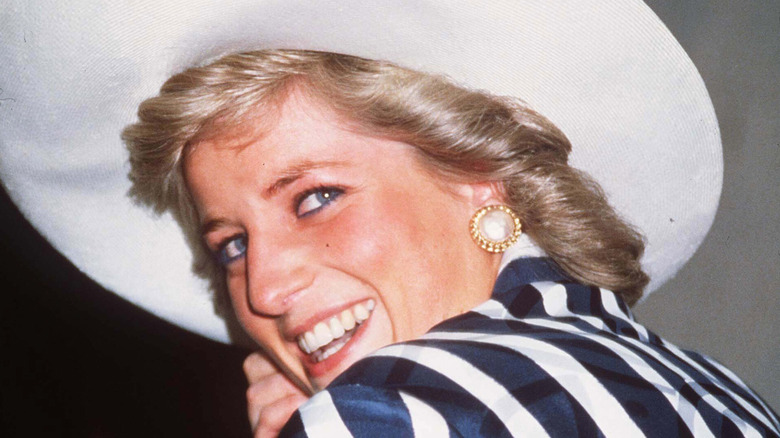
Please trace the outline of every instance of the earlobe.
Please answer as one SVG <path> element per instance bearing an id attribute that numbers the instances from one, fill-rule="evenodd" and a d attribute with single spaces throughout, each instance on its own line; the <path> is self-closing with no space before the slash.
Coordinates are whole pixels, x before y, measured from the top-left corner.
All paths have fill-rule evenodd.
<path id="1" fill-rule="evenodd" d="M 496 205 L 505 203 L 503 184 L 499 182 L 479 182 L 481 183 L 465 184 L 466 188 L 465 189 L 468 193 L 468 200 L 472 208 L 472 211 L 490 205 Z"/>
<path id="2" fill-rule="evenodd" d="M 514 211 L 505 205 L 488 205 L 477 210 L 473 216 L 469 224 L 469 228 L 472 238 L 477 245 L 484 250 L 493 253 L 502 253 L 517 241 L 522 233 L 522 229 L 520 220 Z"/>
<path id="3" fill-rule="evenodd" d="M 468 194 L 468 199 L 473 215 L 469 223 L 469 232 L 476 245 L 489 253 L 502 253 L 510 246 L 515 243 L 522 233 L 520 220 L 515 212 L 505 204 L 503 185 L 499 182 L 485 182 L 465 185 L 464 192 Z"/>

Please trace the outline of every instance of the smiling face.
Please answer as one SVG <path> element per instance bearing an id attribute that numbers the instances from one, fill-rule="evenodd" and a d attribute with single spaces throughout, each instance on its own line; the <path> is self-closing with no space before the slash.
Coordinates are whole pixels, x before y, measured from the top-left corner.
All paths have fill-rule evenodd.
<path id="1" fill-rule="evenodd" d="M 197 207 L 206 244 L 224 266 L 234 310 L 247 333 L 295 380 L 312 390 L 323 388 L 350 365 L 371 352 L 390 343 L 419 337 L 434 325 L 488 300 L 501 257 L 484 252 L 471 242 L 467 225 L 475 209 L 497 201 L 492 186 L 445 183 L 421 166 L 412 147 L 404 143 L 363 135 L 300 91 L 291 92 L 270 125 L 251 118 L 226 134 L 224 129 L 189 146 L 184 161 L 185 180 Z"/>

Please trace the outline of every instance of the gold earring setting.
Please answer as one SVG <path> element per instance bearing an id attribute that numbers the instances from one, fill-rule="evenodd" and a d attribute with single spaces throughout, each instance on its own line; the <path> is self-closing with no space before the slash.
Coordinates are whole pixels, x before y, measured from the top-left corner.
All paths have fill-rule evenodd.
<path id="1" fill-rule="evenodd" d="M 481 208 L 473 215 L 469 226 L 471 235 L 476 244 L 484 250 L 493 253 L 501 253 L 514 244 L 522 233 L 520 220 L 514 211 L 505 205 L 489 205 Z"/>

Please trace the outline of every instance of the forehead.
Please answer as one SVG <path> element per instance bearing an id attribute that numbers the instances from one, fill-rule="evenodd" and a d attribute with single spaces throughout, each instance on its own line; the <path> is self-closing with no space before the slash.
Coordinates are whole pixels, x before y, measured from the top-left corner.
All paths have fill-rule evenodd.
<path id="1" fill-rule="evenodd" d="M 414 148 L 402 142 L 368 134 L 353 121 L 336 113 L 326 105 L 299 90 L 294 90 L 276 108 L 271 114 L 255 112 L 233 126 L 224 125 L 202 136 L 187 147 L 183 162 L 184 177 L 189 190 L 196 198 L 208 192 L 226 189 L 230 183 L 264 185 L 263 189 L 270 187 L 277 181 L 293 175 L 299 175 L 313 169 L 338 165 L 350 173 L 375 174 L 378 167 L 394 166 L 402 162 L 405 170 L 410 171 L 412 166 L 421 170 Z"/>
<path id="2" fill-rule="evenodd" d="M 277 105 L 264 105 L 261 110 L 250 112 L 241 118 L 240 122 L 228 123 L 217 120 L 203 129 L 194 140 L 189 143 L 184 152 L 185 175 L 199 168 L 219 166 L 221 162 L 242 161 L 260 159 L 263 167 L 267 168 L 276 165 L 283 165 L 290 160 L 301 159 L 307 155 L 322 157 L 333 154 L 356 153 L 359 149 L 342 147 L 345 139 L 350 136 L 355 136 L 353 123 L 337 115 L 324 104 L 302 91 L 296 89 L 292 91 Z"/>

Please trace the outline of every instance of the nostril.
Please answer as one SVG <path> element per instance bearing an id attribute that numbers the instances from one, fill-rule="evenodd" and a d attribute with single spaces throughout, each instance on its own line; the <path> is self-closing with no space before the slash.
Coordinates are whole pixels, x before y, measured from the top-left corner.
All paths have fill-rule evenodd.
<path id="1" fill-rule="evenodd" d="M 286 296 L 287 295 L 282 289 L 275 289 L 267 285 L 260 287 L 249 287 L 247 291 L 247 298 L 251 311 L 256 314 L 262 316 L 278 316 L 284 313 L 289 301 Z"/>
<path id="2" fill-rule="evenodd" d="M 282 315 L 290 308 L 303 291 L 307 289 L 312 282 L 309 276 L 299 270 L 296 272 L 287 271 L 285 275 L 272 278 L 267 277 L 251 279 L 247 282 L 247 300 L 251 311 L 257 315 L 274 317 Z"/>

